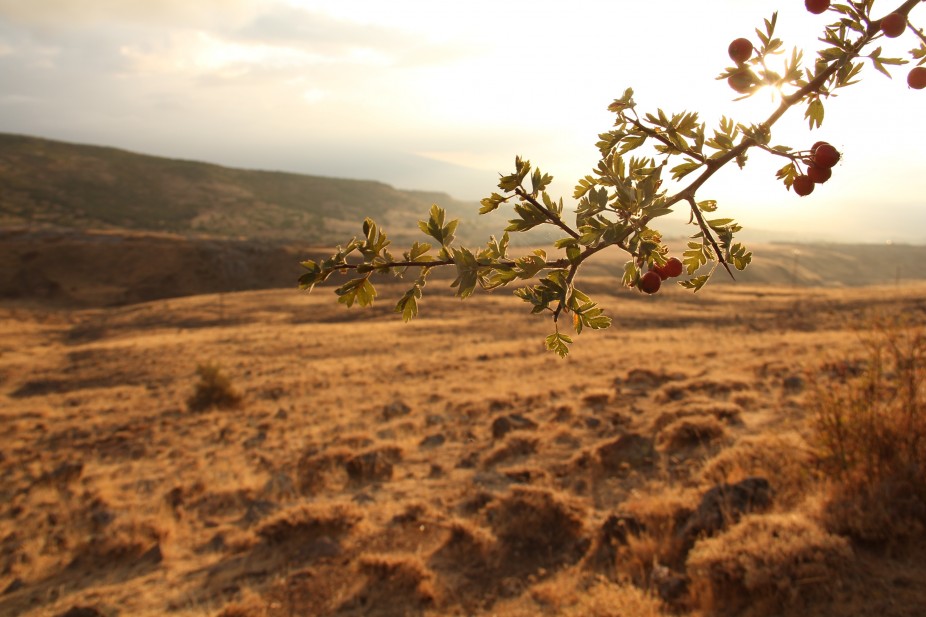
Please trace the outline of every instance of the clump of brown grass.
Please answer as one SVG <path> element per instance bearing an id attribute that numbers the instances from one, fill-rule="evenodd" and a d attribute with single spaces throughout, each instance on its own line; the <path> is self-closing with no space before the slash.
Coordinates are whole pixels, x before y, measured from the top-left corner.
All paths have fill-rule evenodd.
<path id="1" fill-rule="evenodd" d="M 347 532 L 362 519 L 363 515 L 357 508 L 346 504 L 303 504 L 291 507 L 276 514 L 257 528 L 256 532 L 267 544 L 279 544 L 316 539 L 322 536 L 337 537 Z"/>
<path id="2" fill-rule="evenodd" d="M 802 437 L 796 433 L 768 434 L 745 437 L 716 455 L 707 462 L 701 472 L 701 478 L 711 485 L 732 484 L 749 477 L 764 477 L 769 481 L 775 494 L 776 503 L 783 508 L 796 506 L 813 484 L 814 477 L 810 470 L 813 463 L 812 451 Z"/>
<path id="3" fill-rule="evenodd" d="M 637 495 L 623 504 L 622 508 L 633 525 L 635 533 L 628 533 L 617 548 L 614 569 L 617 578 L 631 582 L 642 588 L 650 588 L 652 571 L 656 563 L 675 568 L 681 568 L 685 555 L 684 538 L 679 534 L 697 505 L 697 491 L 670 486 L 653 486 L 652 492 Z"/>
<path id="4" fill-rule="evenodd" d="M 831 362 L 828 369 L 812 376 L 808 404 L 812 414 L 813 444 L 817 449 L 819 466 L 831 482 L 825 514 L 830 529 L 867 541 L 884 541 L 923 534 L 926 529 L 926 332 L 921 328 L 904 328 L 898 324 L 875 324 L 865 340 L 866 361 L 862 370 L 833 371 Z"/>
<path id="5" fill-rule="evenodd" d="M 658 445 L 662 450 L 673 451 L 709 444 L 725 436 L 725 430 L 723 424 L 713 415 L 693 415 L 682 417 L 668 424 L 659 434 L 657 440 Z"/>
<path id="6" fill-rule="evenodd" d="M 564 608 L 559 614 L 565 617 L 663 617 L 669 613 L 664 612 L 662 603 L 655 597 L 643 590 L 629 585 L 622 585 L 604 581 L 599 581 L 594 584 L 581 595 L 577 603 Z"/>
<path id="7" fill-rule="evenodd" d="M 365 555 L 360 558 L 359 569 L 367 577 L 366 584 L 341 608 L 346 610 L 360 609 L 365 614 L 383 616 L 392 615 L 399 616 L 417 612 L 426 607 L 433 606 L 438 598 L 434 585 L 434 575 L 416 555 Z"/>
<path id="8" fill-rule="evenodd" d="M 225 409 L 231 409 L 239 407 L 242 401 L 242 396 L 234 387 L 229 377 L 216 364 L 206 363 L 197 365 L 196 372 L 199 378 L 192 395 L 187 400 L 188 408 L 192 411 L 205 411 L 212 408 Z"/>
<path id="9" fill-rule="evenodd" d="M 694 606 L 711 614 L 760 616 L 785 613 L 792 614 L 805 602 L 812 602 L 826 597 L 839 582 L 842 571 L 852 554 L 846 539 L 828 533 L 812 520 L 798 514 L 754 514 L 745 517 L 724 534 L 698 542 L 689 554 L 687 561 L 687 572 L 690 579 L 690 596 Z"/>

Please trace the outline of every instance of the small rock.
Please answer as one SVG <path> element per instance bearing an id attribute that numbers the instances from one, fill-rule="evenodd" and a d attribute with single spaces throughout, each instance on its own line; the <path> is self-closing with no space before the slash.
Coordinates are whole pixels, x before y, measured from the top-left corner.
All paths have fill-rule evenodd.
<path id="1" fill-rule="evenodd" d="M 532 420 L 521 415 L 521 414 L 514 413 L 496 418 L 492 423 L 492 437 L 495 439 L 500 439 L 512 431 L 531 431 L 537 428 L 537 423 Z"/>
<path id="2" fill-rule="evenodd" d="M 785 377 L 782 382 L 782 388 L 787 392 L 796 394 L 802 392 L 805 386 L 805 381 L 800 375 L 792 375 L 791 376 Z"/>
<path id="3" fill-rule="evenodd" d="M 395 401 L 384 406 L 382 410 L 382 416 L 385 421 L 388 421 L 394 418 L 407 415 L 411 412 L 411 408 L 402 401 Z"/>
<path id="4" fill-rule="evenodd" d="M 428 449 L 438 447 L 442 445 L 446 442 L 446 437 L 442 434 L 437 434 L 426 437 L 420 442 L 419 447 L 423 449 Z"/>

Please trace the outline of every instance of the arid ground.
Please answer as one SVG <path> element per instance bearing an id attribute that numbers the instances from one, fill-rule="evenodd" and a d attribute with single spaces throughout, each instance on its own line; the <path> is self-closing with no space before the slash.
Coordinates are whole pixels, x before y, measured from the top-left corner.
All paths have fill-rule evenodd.
<path id="1" fill-rule="evenodd" d="M 647 298 L 629 290 L 611 294 L 614 278 L 594 283 L 594 296 L 615 320 L 611 330 L 582 333 L 567 360 L 543 351 L 543 338 L 553 327 L 505 290 L 461 301 L 429 285 L 418 320 L 406 325 L 390 310 L 401 291 L 384 286 L 373 310 L 345 309 L 325 288 L 306 295 L 291 289 L 194 296 L 112 308 L 69 310 L 14 303 L 0 306 L 0 445 L 0 615 L 110 616 L 487 615 L 655 616 L 676 615 L 926 615 L 926 550 L 921 541 L 865 542 L 842 535 L 827 522 L 828 482 L 820 472 L 807 399 L 823 366 L 854 367 L 872 315 L 901 315 L 915 323 L 926 323 L 926 286 L 922 283 L 844 289 L 711 284 L 696 296 L 675 288 Z M 199 410 L 192 401 L 203 367 L 217 368 L 240 398 L 236 405 Z"/>

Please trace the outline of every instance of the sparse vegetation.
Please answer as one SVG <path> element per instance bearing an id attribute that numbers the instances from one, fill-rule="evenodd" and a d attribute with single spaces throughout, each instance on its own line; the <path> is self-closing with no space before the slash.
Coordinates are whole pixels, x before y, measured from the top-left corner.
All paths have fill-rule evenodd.
<path id="1" fill-rule="evenodd" d="M 882 322 L 863 333 L 863 354 L 856 358 L 844 358 L 827 364 L 814 375 L 809 405 L 812 415 L 819 465 L 830 481 L 827 514 L 828 523 L 836 531 L 869 541 L 887 541 L 922 535 L 926 529 L 926 333 L 921 325 Z"/>

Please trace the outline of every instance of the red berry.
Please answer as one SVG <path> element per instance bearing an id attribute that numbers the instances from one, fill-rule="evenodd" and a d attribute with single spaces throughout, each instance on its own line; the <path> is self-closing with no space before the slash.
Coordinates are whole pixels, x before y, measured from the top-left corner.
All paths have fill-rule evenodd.
<path id="1" fill-rule="evenodd" d="M 642 291 L 648 294 L 655 294 L 660 288 L 662 279 L 658 273 L 654 271 L 649 271 L 642 275 L 638 283 L 638 288 Z"/>
<path id="2" fill-rule="evenodd" d="M 908 87 L 919 90 L 926 88 L 926 66 L 920 66 L 913 68 L 908 74 L 907 79 Z"/>
<path id="3" fill-rule="evenodd" d="M 743 70 L 731 75 L 728 79 L 728 85 L 738 93 L 745 94 L 749 92 L 756 80 L 750 70 Z"/>
<path id="4" fill-rule="evenodd" d="M 731 59 L 738 64 L 743 64 L 751 57 L 753 50 L 753 45 L 747 38 L 738 38 L 731 42 L 728 48 L 728 53 Z"/>
<path id="5" fill-rule="evenodd" d="M 895 38 L 901 35 L 905 29 L 907 21 L 905 15 L 898 13 L 890 13 L 881 20 L 880 28 L 884 35 L 889 38 Z"/>
<path id="6" fill-rule="evenodd" d="M 819 146 L 823 145 L 828 143 L 829 142 L 821 141 L 816 141 L 812 146 L 810 150 L 812 154 L 813 153 L 814 153 Z"/>
<path id="7" fill-rule="evenodd" d="M 662 281 L 666 280 L 669 276 L 664 266 L 661 266 L 655 263 L 650 269 L 650 271 L 656 272 L 659 276 Z"/>
<path id="8" fill-rule="evenodd" d="M 812 164 L 808 165 L 807 176 L 816 184 L 822 184 L 829 180 L 832 174 L 831 168 L 822 167 Z"/>
<path id="9" fill-rule="evenodd" d="M 673 278 L 681 275 L 683 271 L 683 264 L 678 258 L 672 257 L 666 263 L 663 267 L 663 269 L 667 274 L 668 276 Z"/>
<path id="10" fill-rule="evenodd" d="M 829 0 L 805 0 L 805 6 L 808 11 L 814 14 L 820 14 L 824 12 L 829 8 L 830 2 Z"/>
<path id="11" fill-rule="evenodd" d="M 813 153 L 813 164 L 814 164 L 820 167 L 831 168 L 838 162 L 841 156 L 839 152 L 831 145 L 827 143 L 824 143 L 817 147 Z"/>
<path id="12" fill-rule="evenodd" d="M 808 175 L 799 175 L 794 180 L 792 186 L 796 194 L 800 196 L 806 196 L 812 193 L 814 189 L 814 182 Z"/>

